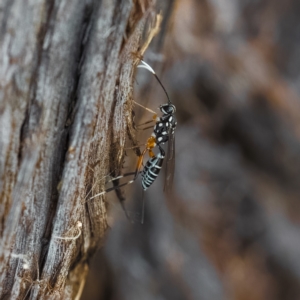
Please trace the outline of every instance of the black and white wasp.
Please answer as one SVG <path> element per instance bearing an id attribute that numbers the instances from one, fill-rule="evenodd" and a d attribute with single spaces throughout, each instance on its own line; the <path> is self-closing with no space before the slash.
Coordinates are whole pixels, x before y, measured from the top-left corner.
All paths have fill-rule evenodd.
<path id="1" fill-rule="evenodd" d="M 174 115 L 176 111 L 176 107 L 172 104 L 168 95 L 163 85 L 152 68 L 147 64 L 143 61 L 140 62 L 143 63 L 137 67 L 144 68 L 150 71 L 156 78 L 159 83 L 162 87 L 167 97 L 168 101 L 166 104 L 160 105 L 160 111 L 164 114 L 160 117 L 157 117 L 153 132 L 151 136 L 147 141 L 146 147 L 142 155 L 144 155 L 146 151 L 148 151 L 150 158 L 147 162 L 143 170 L 142 175 L 142 185 L 144 192 L 152 184 L 158 175 L 162 166 L 165 157 L 165 153 L 161 145 L 168 142 L 168 147 L 166 159 L 167 161 L 167 165 L 164 189 L 167 193 L 170 191 L 172 186 L 174 174 L 175 160 L 175 140 L 174 136 L 175 130 L 177 123 Z M 159 153 L 156 157 L 152 150 L 152 149 L 156 147 L 157 146 L 159 150 Z"/>
<path id="2" fill-rule="evenodd" d="M 142 179 L 142 187 L 145 192 L 148 189 L 158 176 L 162 167 L 164 159 L 166 159 L 166 168 L 164 186 L 164 191 L 168 194 L 171 190 L 174 176 L 175 162 L 175 136 L 174 136 L 177 123 L 175 116 L 176 108 L 172 103 L 162 83 L 152 68 L 148 64 L 141 60 L 141 64 L 137 67 L 146 69 L 152 73 L 163 89 L 167 97 L 167 103 L 160 105 L 159 108 L 162 114 L 160 117 L 154 115 L 155 123 L 156 121 L 153 132 L 147 141 L 144 149 L 139 157 L 135 172 L 125 174 L 112 179 L 112 181 L 117 180 L 125 176 L 134 175 L 133 179 L 122 184 L 116 185 L 92 197 L 93 198 L 114 190 L 117 190 L 121 187 L 133 183 L 141 172 Z M 125 212 L 128 217 L 123 201 L 125 200 L 120 193 L 117 193 L 118 197 Z M 144 167 L 143 168 L 143 160 L 146 153 L 148 151 L 149 158 Z M 162 145 L 166 143 L 168 142 L 167 155 L 162 147 Z M 157 146 L 159 153 L 156 155 L 153 151 Z M 143 212 L 144 210 L 144 201 L 143 203 Z M 142 224 L 143 222 L 143 216 L 142 218 Z"/>

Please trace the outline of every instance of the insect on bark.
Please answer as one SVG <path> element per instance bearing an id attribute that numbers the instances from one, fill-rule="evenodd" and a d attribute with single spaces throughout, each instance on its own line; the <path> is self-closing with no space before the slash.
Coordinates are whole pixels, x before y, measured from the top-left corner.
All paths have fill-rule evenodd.
<path id="1" fill-rule="evenodd" d="M 139 156 L 135 172 L 124 174 L 112 179 L 111 181 L 118 181 L 122 178 L 128 176 L 134 176 L 133 179 L 121 184 L 116 185 L 92 197 L 91 199 L 109 192 L 113 190 L 117 190 L 122 187 L 132 183 L 137 179 L 139 174 L 141 173 L 141 184 L 144 192 L 153 184 L 153 183 L 159 174 L 163 164 L 164 159 L 166 159 L 166 168 L 164 184 L 164 191 L 169 194 L 172 188 L 175 166 L 175 131 L 177 123 L 175 116 L 176 108 L 172 103 L 165 88 L 153 69 L 145 62 L 141 59 L 141 63 L 137 68 L 143 68 L 151 72 L 155 77 L 167 96 L 167 103 L 160 105 L 159 108 L 162 114 L 159 118 L 155 113 L 154 118 L 155 124 L 151 135 L 146 142 L 145 148 Z M 130 219 L 124 205 L 124 198 L 121 193 L 116 192 L 124 211 L 128 219 Z M 149 158 L 143 168 L 143 164 L 144 156 L 148 151 Z M 144 198 L 143 196 L 142 207 L 142 215 L 141 224 L 144 220 Z M 162 147 L 162 145 L 166 143 L 168 142 L 167 155 Z M 156 155 L 153 151 L 154 148 L 158 148 L 159 153 Z"/>

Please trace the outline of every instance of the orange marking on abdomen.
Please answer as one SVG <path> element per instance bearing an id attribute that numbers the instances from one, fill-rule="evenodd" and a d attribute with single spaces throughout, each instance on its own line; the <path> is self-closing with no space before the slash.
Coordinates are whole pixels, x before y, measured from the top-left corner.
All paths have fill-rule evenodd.
<path id="1" fill-rule="evenodd" d="M 152 158 L 156 155 L 154 153 L 150 148 L 148 152 L 149 152 L 149 157 Z"/>

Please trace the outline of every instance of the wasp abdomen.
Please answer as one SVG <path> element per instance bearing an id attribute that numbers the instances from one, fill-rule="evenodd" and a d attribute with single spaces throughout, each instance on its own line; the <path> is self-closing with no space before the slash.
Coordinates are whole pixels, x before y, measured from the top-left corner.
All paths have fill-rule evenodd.
<path id="1" fill-rule="evenodd" d="M 143 170 L 142 175 L 142 186 L 144 190 L 148 189 L 153 182 L 154 182 L 158 175 L 161 169 L 165 155 L 164 151 L 161 149 L 160 148 L 160 153 L 156 156 L 155 156 L 148 160 Z"/>

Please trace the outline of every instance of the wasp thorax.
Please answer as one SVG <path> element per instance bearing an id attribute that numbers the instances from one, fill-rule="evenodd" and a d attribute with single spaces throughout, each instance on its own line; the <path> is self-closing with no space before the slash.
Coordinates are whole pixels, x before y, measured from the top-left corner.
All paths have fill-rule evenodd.
<path id="1" fill-rule="evenodd" d="M 156 138 L 154 136 L 150 136 L 152 137 L 148 138 L 147 143 L 147 149 L 151 149 L 155 147 L 156 145 Z"/>
<path id="2" fill-rule="evenodd" d="M 160 105 L 160 109 L 163 114 L 174 114 L 176 111 L 176 107 L 172 104 L 162 104 L 164 105 Z"/>

